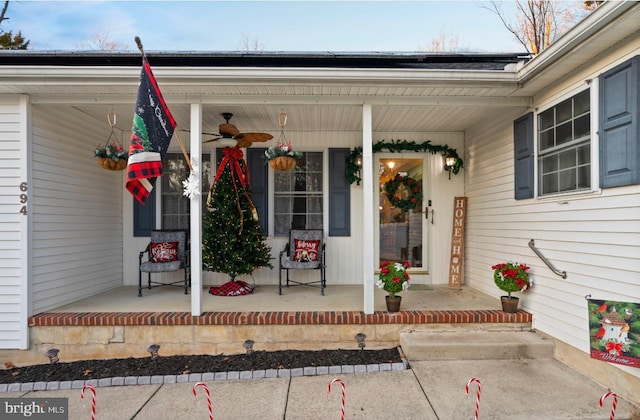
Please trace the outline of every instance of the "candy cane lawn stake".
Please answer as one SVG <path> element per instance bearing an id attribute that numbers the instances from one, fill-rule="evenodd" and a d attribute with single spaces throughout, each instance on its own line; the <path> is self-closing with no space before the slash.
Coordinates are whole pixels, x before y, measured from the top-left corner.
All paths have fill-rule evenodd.
<path id="1" fill-rule="evenodd" d="M 479 416 L 479 404 L 481 392 L 481 386 L 480 381 L 476 378 L 471 378 L 467 383 L 465 389 L 466 394 L 468 395 L 469 393 L 469 387 L 472 382 L 476 382 L 478 384 L 478 388 L 476 396 L 475 413 L 475 420 L 478 420 Z"/>
<path id="2" fill-rule="evenodd" d="M 602 395 L 602 396 L 599 401 L 600 408 L 601 407 L 603 407 L 604 400 L 608 397 L 611 396 L 613 397 L 612 409 L 610 415 L 610 420 L 614 420 L 615 412 L 617 404 L 617 394 L 614 393 L 609 391 Z"/>
<path id="3" fill-rule="evenodd" d="M 331 393 L 331 385 L 336 382 L 340 383 L 342 389 L 341 410 L 341 419 L 344 420 L 345 418 L 345 399 L 346 395 L 345 390 L 345 384 L 341 379 L 337 378 L 331 381 L 328 385 L 328 389 L 327 390 L 328 394 L 328 398 Z"/>
<path id="4" fill-rule="evenodd" d="M 196 392 L 197 387 L 203 387 L 205 391 L 207 396 L 207 400 L 209 417 L 210 420 L 213 420 L 211 397 L 210 392 L 206 384 L 205 384 L 201 382 L 197 382 L 193 387 L 193 394 L 195 399 L 197 392 L 197 390 Z"/>
<path id="5" fill-rule="evenodd" d="M 92 398 L 91 413 L 92 411 L 91 420 L 95 420 L 96 416 L 96 392 L 94 387 L 90 385 L 86 384 L 88 385 L 84 385 L 81 391 L 81 399 L 84 399 L 85 389 L 89 388 L 92 394 Z"/>

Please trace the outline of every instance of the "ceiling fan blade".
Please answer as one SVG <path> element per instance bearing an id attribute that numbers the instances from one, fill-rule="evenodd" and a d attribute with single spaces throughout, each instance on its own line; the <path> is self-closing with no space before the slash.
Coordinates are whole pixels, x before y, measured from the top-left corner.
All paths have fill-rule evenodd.
<path id="1" fill-rule="evenodd" d="M 237 147 L 240 148 L 247 148 L 251 146 L 252 144 L 252 142 L 245 137 L 241 137 L 243 138 L 237 139 Z"/>
<path id="2" fill-rule="evenodd" d="M 274 137 L 270 134 L 266 133 L 242 133 L 237 136 L 236 135 L 236 139 L 245 139 L 253 143 L 254 142 L 265 142 L 272 139 Z"/>

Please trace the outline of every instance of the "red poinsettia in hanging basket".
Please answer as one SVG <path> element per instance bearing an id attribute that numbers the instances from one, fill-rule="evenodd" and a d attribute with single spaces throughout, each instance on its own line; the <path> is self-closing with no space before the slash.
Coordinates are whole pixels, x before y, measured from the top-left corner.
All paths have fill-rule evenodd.
<path id="1" fill-rule="evenodd" d="M 291 142 L 278 141 L 276 145 L 269 147 L 265 152 L 265 158 L 273 169 L 277 171 L 284 171 L 293 169 L 296 164 L 296 159 L 302 158 L 302 152 L 294 151 Z"/>
<path id="2" fill-rule="evenodd" d="M 99 143 L 94 150 L 94 157 L 96 157 L 99 165 L 105 169 L 112 170 L 121 170 L 125 169 L 127 165 L 128 155 L 127 151 L 118 143 L 109 142 L 103 146 Z"/>

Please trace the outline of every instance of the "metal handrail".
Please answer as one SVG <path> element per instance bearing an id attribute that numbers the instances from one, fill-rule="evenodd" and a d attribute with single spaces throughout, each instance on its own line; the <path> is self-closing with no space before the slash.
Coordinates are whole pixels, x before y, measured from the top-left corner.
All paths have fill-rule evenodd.
<path id="1" fill-rule="evenodd" d="M 566 271 L 561 271 L 556 269 L 540 252 L 535 246 L 535 244 L 534 239 L 531 239 L 528 244 L 529 246 L 536 254 L 547 266 L 553 273 L 565 279 L 567 278 L 567 274 Z"/>

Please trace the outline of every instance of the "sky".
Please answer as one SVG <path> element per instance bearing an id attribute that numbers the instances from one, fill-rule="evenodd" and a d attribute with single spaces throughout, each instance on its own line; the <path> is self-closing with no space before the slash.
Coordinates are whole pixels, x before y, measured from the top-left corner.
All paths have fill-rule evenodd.
<path id="1" fill-rule="evenodd" d="M 260 51 L 330 52 L 412 52 L 428 49 L 432 40 L 444 34 L 449 39 L 457 38 L 460 52 L 489 53 L 519 53 L 525 50 L 502 24 L 497 15 L 480 6 L 481 1 L 208 1 L 47 1 L 11 0 L 6 16 L 10 19 L 2 23 L 1 29 L 5 31 L 21 32 L 30 43 L 29 50 L 72 50 L 87 49 L 86 45 L 99 34 L 119 44 L 121 49 L 136 50 L 134 37 L 139 35 L 146 51 L 244 51 L 246 43 L 257 44 Z M 507 15 L 513 16 L 514 2 L 505 2 L 503 6 Z"/>

